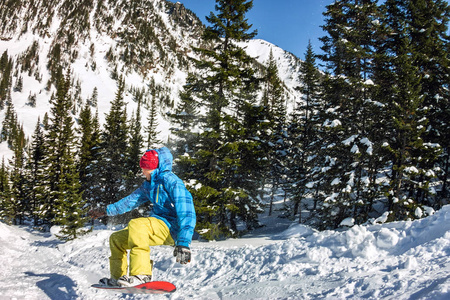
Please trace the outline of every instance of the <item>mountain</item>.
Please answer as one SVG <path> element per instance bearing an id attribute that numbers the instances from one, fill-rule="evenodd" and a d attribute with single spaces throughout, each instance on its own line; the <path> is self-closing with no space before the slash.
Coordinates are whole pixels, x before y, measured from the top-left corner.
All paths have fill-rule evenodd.
<path id="1" fill-rule="evenodd" d="M 114 99 L 119 74 L 124 76 L 127 90 L 125 97 L 127 103 L 127 112 L 130 116 L 138 108 L 134 95 L 136 91 L 144 93 L 143 122 L 145 122 L 151 97 L 156 97 L 159 105 L 159 119 L 161 140 L 166 141 L 168 137 L 170 124 L 164 117 L 177 103 L 179 91 L 185 82 L 188 72 L 196 71 L 187 57 L 194 55 L 191 47 L 207 46 L 202 44 L 201 35 L 205 26 L 195 14 L 181 4 L 163 0 L 114 1 L 94 0 L 38 0 L 36 1 L 7 1 L 0 4 L 0 19 L 5 20 L 0 28 L 0 54 L 6 54 L 13 62 L 9 91 L 2 101 L 3 108 L 0 112 L 0 122 L 5 116 L 4 101 L 10 100 L 14 107 L 19 124 L 23 124 L 25 134 L 30 137 L 33 133 L 38 117 L 42 118 L 49 109 L 49 100 L 55 89 L 57 71 L 65 73 L 70 70 L 73 83 L 72 93 L 75 103 L 73 113 L 75 118 L 85 102 L 96 96 L 100 122 L 104 122 L 105 113 L 109 111 L 110 101 Z M 301 96 L 294 88 L 299 85 L 298 76 L 300 61 L 297 57 L 268 42 L 261 40 L 253 40 L 248 43 L 240 45 L 247 47 L 247 51 L 255 60 L 255 69 L 266 64 L 271 48 L 278 66 L 280 78 L 284 81 L 291 102 Z M 8 152 L 4 142 L 0 146 L 0 153 Z"/>

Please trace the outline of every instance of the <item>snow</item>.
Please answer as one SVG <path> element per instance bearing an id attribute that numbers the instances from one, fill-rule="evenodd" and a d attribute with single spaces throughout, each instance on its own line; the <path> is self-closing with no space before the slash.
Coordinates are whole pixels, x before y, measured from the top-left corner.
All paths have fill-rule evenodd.
<path id="1" fill-rule="evenodd" d="M 326 120 L 323 125 L 325 127 L 330 127 L 332 128 L 337 127 L 341 125 L 342 125 L 341 121 L 336 119 L 332 121 L 328 120 Z"/>
<path id="2" fill-rule="evenodd" d="M 320 232 L 304 225 L 296 224 L 287 227 L 288 220 L 276 218 L 265 218 L 266 226 L 241 239 L 210 242 L 194 241 L 192 245 L 193 261 L 185 266 L 174 263 L 171 246 L 152 247 L 152 258 L 155 262 L 154 279 L 171 281 L 178 287 L 174 294 L 152 296 L 152 299 L 404 299 L 450 299 L 450 204 L 433 214 L 421 220 L 369 225 L 358 225 L 345 230 L 327 231 Z M 51 233 L 40 233 L 28 227 L 9 226 L 0 222 L 0 261 L 2 265 L 0 299 L 149 299 L 144 295 L 125 295 L 94 289 L 89 286 L 109 274 L 108 258 L 109 254 L 108 237 L 116 229 L 98 225 L 89 234 L 70 242 L 63 243 L 57 240 L 54 235 L 57 229 L 52 228 Z M 346 225 L 352 225 L 349 219 Z"/>
<path id="3" fill-rule="evenodd" d="M 340 223 L 340 226 L 345 226 L 349 227 L 354 226 L 355 220 L 355 219 L 350 217 L 345 219 Z"/>
<path id="4" fill-rule="evenodd" d="M 353 144 L 354 140 L 358 137 L 358 135 L 355 135 L 351 136 L 351 137 L 347 139 L 342 142 L 344 145 L 349 146 L 352 142 Z"/>
<path id="5" fill-rule="evenodd" d="M 151 256 L 155 262 L 154 279 L 172 281 L 179 289 L 171 295 L 152 296 L 152 299 L 399 299 L 450 299 L 450 231 L 450 205 L 435 213 L 430 207 L 416 213 L 430 216 L 417 221 L 386 223 L 388 213 L 373 221 L 374 225 L 354 226 L 353 220 L 347 219 L 341 225 L 352 228 L 320 232 L 302 224 L 289 225 L 289 220 L 275 218 L 263 218 L 264 227 L 239 239 L 212 242 L 194 241 L 192 245 L 193 261 L 187 267 L 176 264 L 172 255 L 173 248 L 165 246 L 153 247 Z M 116 299 L 125 297 L 119 294 L 94 289 L 89 286 L 109 274 L 109 258 L 108 238 L 115 229 L 97 225 L 92 232 L 74 241 L 63 243 L 56 238 L 58 227 L 52 227 L 49 233 L 42 233 L 25 226 L 9 226 L 0 222 L 0 248 L 1 280 L 0 299 Z M 20 122 L 29 138 L 33 134 L 37 120 L 50 110 L 49 99 L 54 90 L 44 90 L 48 78 L 46 54 L 52 42 L 51 36 L 42 39 L 28 32 L 17 39 L 0 41 L 0 53 L 7 50 L 9 55 L 16 57 L 31 45 L 34 40 L 38 40 L 41 58 L 37 67 L 43 77 L 41 82 L 23 72 L 24 88 L 23 92 L 12 92 L 12 100 Z M 98 105 L 99 117 L 102 124 L 116 93 L 116 83 L 110 76 L 111 67 L 104 58 L 106 52 L 117 44 L 114 40 L 93 30 L 89 42 L 80 46 L 80 56 L 72 65 L 73 77 L 81 82 L 83 101 L 91 96 L 94 88 L 98 87 Z M 272 44 L 262 40 L 252 40 L 246 44 L 247 52 L 261 63 L 266 64 L 271 50 L 277 63 L 280 77 L 288 87 L 291 101 L 297 101 L 301 95 L 293 89 L 300 84 L 297 76 L 300 64 L 291 54 Z M 127 87 L 146 88 L 146 81 L 152 77 L 157 84 L 170 87 L 171 98 L 178 99 L 178 91 L 184 83 L 187 74 L 176 68 L 169 80 L 163 70 L 155 69 L 145 79 L 132 72 L 124 74 Z M 162 140 L 167 140 L 169 124 L 161 115 L 159 122 Z M 132 114 L 137 105 L 128 91 L 125 96 L 128 114 Z M 5 143 L 0 143 L 0 154 L 7 160 L 13 155 Z M 37 106 L 33 108 L 26 104 L 29 93 L 37 94 Z M 339 119 L 326 121 L 322 126 L 335 127 L 342 125 Z M 363 138 L 360 143 L 367 146 L 367 153 L 372 154 L 372 142 Z M 125 299 L 147 299 L 149 296 L 131 295 Z M 53 35 L 61 20 L 55 20 L 50 31 Z M 90 44 L 95 42 L 95 51 L 92 58 L 89 53 Z M 335 192 L 326 199 L 332 201 L 339 195 Z M 347 141 L 349 145 L 357 140 L 355 136 Z M 330 158 L 330 167 L 336 163 L 336 158 Z M 145 107 L 142 114 L 144 121 L 147 114 Z M 0 120 L 4 119 L 4 109 L 0 114 Z M 89 67 L 95 61 L 95 70 Z M 438 147 L 433 144 L 425 144 L 429 147 Z M 179 43 L 190 43 L 188 39 Z M 315 182 L 307 184 L 312 188 Z"/>

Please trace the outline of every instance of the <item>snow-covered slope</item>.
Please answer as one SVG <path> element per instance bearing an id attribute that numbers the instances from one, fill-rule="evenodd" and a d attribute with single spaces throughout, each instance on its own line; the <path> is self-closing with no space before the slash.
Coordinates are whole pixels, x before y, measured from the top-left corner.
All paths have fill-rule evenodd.
<path id="1" fill-rule="evenodd" d="M 435 214 L 424 219 L 408 222 L 398 222 L 380 225 L 357 226 L 345 231 L 329 231 L 319 232 L 302 225 L 294 225 L 277 234 L 271 233 L 270 227 L 239 240 L 229 240 L 218 242 L 206 242 L 194 241 L 192 245 L 193 257 L 191 264 L 184 266 L 174 263 L 171 246 L 153 247 L 151 255 L 155 262 L 154 279 L 171 281 L 179 288 L 174 294 L 150 297 L 154 299 L 397 299 L 450 299 L 450 206 L 445 206 Z M 108 275 L 108 238 L 113 229 L 98 227 L 90 234 L 71 242 L 61 243 L 53 235 L 30 232 L 28 228 L 13 227 L 0 223 L 0 262 L 2 266 L 0 282 L 0 299 L 120 299 L 122 295 L 90 288 L 91 284 Z M 148 296 L 132 295 L 125 299 L 148 299 Z"/>
<path id="2" fill-rule="evenodd" d="M 128 1 L 107 2 L 108 7 L 102 7 L 101 1 L 95 0 L 88 2 L 77 0 L 65 1 L 39 1 L 11 8 L 10 13 L 14 12 L 15 18 L 9 20 L 0 30 L 0 55 L 6 52 L 14 61 L 12 85 L 15 85 L 19 77 L 23 77 L 23 91 L 11 91 L 11 99 L 19 121 L 28 137 L 32 137 L 37 121 L 50 109 L 49 100 L 56 88 L 48 85 L 51 76 L 48 66 L 56 45 L 61 45 L 61 62 L 51 62 L 62 64 L 65 73 L 70 67 L 73 80 L 73 95 L 79 85 L 82 103 L 78 103 L 78 111 L 93 93 L 95 87 L 98 91 L 98 108 L 101 125 L 117 90 L 117 81 L 111 77 L 115 69 L 124 77 L 127 90 L 125 100 L 129 116 L 136 111 L 137 105 L 129 89 L 144 90 L 147 98 L 151 97 L 151 84 L 163 91 L 157 96 L 159 101 L 164 98 L 167 103 L 160 103 L 158 130 L 161 134 L 160 140 L 167 141 L 170 125 L 164 115 L 178 103 L 180 90 L 185 82 L 187 75 L 194 67 L 187 58 L 193 55 L 191 46 L 201 46 L 200 33 L 204 26 L 199 19 L 179 3 L 174 3 L 163 0 L 149 0 L 132 2 L 139 8 L 131 8 Z M 248 53 L 261 64 L 266 65 L 271 48 L 279 69 L 279 75 L 284 81 L 293 101 L 299 97 L 299 93 L 293 89 L 298 85 L 299 58 L 270 43 L 262 40 L 252 40 L 246 45 Z M 37 43 L 38 51 L 31 60 L 31 71 L 22 69 L 24 54 L 29 53 L 32 45 Z M 87 29 L 78 24 L 77 16 L 84 16 L 84 9 L 89 20 Z M 135 59 L 128 63 L 119 58 L 128 54 L 133 49 Z M 148 105 L 143 105 L 141 114 L 143 122 L 147 121 Z M 36 107 L 32 107 L 28 104 L 30 95 L 36 95 Z M 0 144 L 0 156 L 8 155 L 7 147 Z M 3 120 L 6 109 L 0 110 L 0 125 Z M 145 28 L 151 28 L 152 34 L 144 34 Z M 73 41 L 68 38 L 72 34 L 77 38 Z M 0 12 L 8 13 L 4 6 Z M 35 15 L 29 13 L 35 9 L 37 10 Z M 70 41 L 74 45 L 66 46 Z M 139 16 L 135 18 L 136 10 Z"/>
<path id="3" fill-rule="evenodd" d="M 271 51 L 277 66 L 279 77 L 284 83 L 288 93 L 288 112 L 290 112 L 294 106 L 296 102 L 300 101 L 301 93 L 294 89 L 301 85 L 299 80 L 301 60 L 291 53 L 280 48 L 272 43 L 259 39 L 255 39 L 245 43 L 240 43 L 240 46 L 246 49 L 247 53 L 261 64 L 267 66 L 269 60 L 269 56 Z"/>

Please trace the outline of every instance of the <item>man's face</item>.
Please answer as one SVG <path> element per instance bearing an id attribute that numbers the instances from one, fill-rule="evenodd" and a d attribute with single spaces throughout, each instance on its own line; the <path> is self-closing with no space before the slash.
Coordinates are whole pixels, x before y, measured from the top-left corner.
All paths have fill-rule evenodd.
<path id="1" fill-rule="evenodd" d="M 151 175 L 154 170 L 146 169 L 142 169 L 143 174 L 149 182 L 151 179 Z"/>

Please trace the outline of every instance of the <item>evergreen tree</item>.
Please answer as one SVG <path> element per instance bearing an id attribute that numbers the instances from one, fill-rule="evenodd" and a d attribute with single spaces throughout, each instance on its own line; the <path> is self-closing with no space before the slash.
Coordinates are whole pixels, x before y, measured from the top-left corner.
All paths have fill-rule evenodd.
<path id="1" fill-rule="evenodd" d="M 34 187 L 38 186 L 38 172 L 41 165 L 41 161 L 43 160 L 45 151 L 44 146 L 44 133 L 41 126 L 39 117 L 35 129 L 33 136 L 31 146 L 29 152 L 29 158 L 27 161 L 27 171 L 29 175 L 28 182 L 31 187 L 32 187 L 27 195 L 29 198 L 30 204 L 30 208 L 34 222 L 35 226 L 39 225 L 39 205 L 36 193 L 36 189 Z"/>
<path id="2" fill-rule="evenodd" d="M 22 92 L 23 86 L 23 78 L 21 75 L 17 80 L 15 85 L 14 87 L 14 91 L 18 92 Z"/>
<path id="3" fill-rule="evenodd" d="M 7 51 L 4 51 L 0 59 L 0 109 L 3 109 L 6 103 L 12 101 L 8 101 L 11 97 L 10 93 L 12 82 L 12 72 L 14 64 L 11 57 L 10 59 Z"/>
<path id="4" fill-rule="evenodd" d="M 320 57 L 327 63 L 327 70 L 330 74 L 325 81 L 324 98 L 326 104 L 325 111 L 320 114 L 320 122 L 325 129 L 320 152 L 316 159 L 316 169 L 323 173 L 317 177 L 316 186 L 321 186 L 319 195 L 323 195 L 317 200 L 321 203 L 317 211 L 321 220 L 320 228 L 337 227 L 344 218 L 353 217 L 357 223 L 363 223 L 367 218 L 367 214 L 371 211 L 373 201 L 382 194 L 375 181 L 370 181 L 369 178 L 376 178 L 378 157 L 373 150 L 381 147 L 374 144 L 379 131 L 378 127 L 374 126 L 378 121 L 379 108 L 371 102 L 372 94 L 372 83 L 371 79 L 374 52 L 378 43 L 377 24 L 380 17 L 375 0 L 345 0 L 335 2 L 327 7 L 324 29 L 329 35 L 322 38 L 324 54 Z"/>
<path id="5" fill-rule="evenodd" d="M 206 44 L 212 44 L 211 48 L 193 48 L 202 60 L 196 62 L 200 73 L 189 75 L 184 91 L 190 91 L 195 101 L 203 106 L 205 113 L 201 118 L 199 139 L 192 149 L 188 149 L 190 166 L 188 176 L 183 177 L 188 181 L 201 183 L 202 187 L 197 190 L 192 190 L 198 214 L 198 227 L 206 230 L 204 236 L 211 238 L 223 235 L 237 234 L 236 218 L 239 217 L 250 227 L 255 224 L 256 216 L 255 212 L 259 207 L 255 176 L 251 175 L 251 169 L 244 161 L 252 152 L 257 143 L 250 144 L 246 139 L 246 130 L 243 125 L 255 99 L 255 93 L 257 85 L 253 70 L 250 66 L 251 58 L 236 43 L 250 39 L 256 35 L 256 31 L 248 32 L 251 28 L 244 16 L 253 6 L 253 1 L 238 0 L 228 1 L 216 0 L 216 14 L 212 13 L 206 19 L 211 25 L 206 28 L 203 35 Z"/>
<path id="6" fill-rule="evenodd" d="M 308 184 L 316 181 L 313 166 L 314 158 L 319 151 L 320 137 L 319 114 L 322 110 L 323 105 L 322 101 L 321 82 L 321 77 L 316 62 L 316 56 L 313 50 L 310 41 L 305 54 L 305 59 L 300 68 L 300 81 L 301 85 L 299 88 L 302 94 L 302 98 L 295 105 L 291 118 L 289 126 L 289 182 L 290 192 L 293 197 L 294 206 L 293 215 L 297 214 L 301 208 L 302 201 L 309 196 L 315 199 L 312 189 L 308 188 Z M 303 221 L 300 213 L 299 215 L 299 222 Z M 315 200 L 312 209 L 316 209 Z"/>
<path id="7" fill-rule="evenodd" d="M 420 166 L 440 177 L 438 182 L 432 184 L 442 186 L 440 196 L 435 192 L 423 191 L 419 189 L 417 193 L 417 201 L 422 204 L 439 208 L 441 202 L 439 198 L 446 198 L 448 194 L 449 151 L 450 139 L 450 129 L 449 91 L 448 87 L 449 65 L 448 47 L 449 43 L 448 26 L 450 15 L 450 7 L 447 1 L 439 0 L 428 1 L 424 0 L 409 1 L 406 7 L 408 18 L 408 30 L 410 34 L 412 50 L 415 54 L 413 64 L 418 67 L 418 71 L 421 77 L 421 95 L 424 97 L 422 107 L 426 109 L 425 114 L 428 121 L 427 128 L 423 137 L 425 147 L 433 147 L 439 144 L 443 150 L 437 161 L 437 166 L 433 160 L 428 160 Z M 426 176 L 419 175 L 414 179 L 422 185 L 432 189 Z M 435 172 L 435 166 L 444 172 Z"/>
<path id="8" fill-rule="evenodd" d="M 158 139 L 158 135 L 161 133 L 157 131 L 158 124 L 159 125 L 157 120 L 158 114 L 156 103 L 156 97 L 155 90 L 153 90 L 151 98 L 151 105 L 149 110 L 149 114 L 147 120 L 147 124 L 148 124 L 146 128 L 147 136 L 147 140 L 146 145 L 147 149 L 152 149 L 156 147 L 158 145 L 162 142 Z"/>
<path id="9" fill-rule="evenodd" d="M 24 133 L 22 127 L 20 127 L 13 142 L 13 151 L 14 155 L 10 163 L 12 167 L 10 176 L 11 184 L 11 196 L 10 200 L 11 204 L 10 216 L 12 219 L 14 225 L 20 224 L 24 224 L 25 217 L 30 214 L 29 200 L 27 196 L 27 186 L 26 181 L 27 177 L 24 167 L 25 157 L 24 153 L 26 142 Z"/>
<path id="10" fill-rule="evenodd" d="M 26 104 L 32 107 L 36 107 L 36 94 L 31 94 L 31 90 L 28 98 L 28 103 Z"/>
<path id="11" fill-rule="evenodd" d="M 7 166 L 5 165 L 5 161 L 3 156 L 2 160 L 2 164 L 0 170 L 0 188 L 1 202 L 0 207 L 3 207 L 1 206 L 3 203 L 4 199 L 10 198 L 9 197 L 9 190 L 10 192 L 9 183 L 9 174 Z"/>
<path id="12" fill-rule="evenodd" d="M 126 181 L 126 186 L 128 191 L 131 192 L 135 190 L 139 186 L 142 181 L 141 176 L 141 169 L 139 165 L 139 160 L 142 155 L 142 151 L 144 140 L 141 131 L 140 101 L 138 101 L 138 106 L 136 116 L 133 116 L 130 121 L 130 130 L 128 146 L 127 153 L 127 167 L 128 171 Z"/>
<path id="13" fill-rule="evenodd" d="M 93 115 L 89 103 L 88 102 L 80 112 L 79 123 L 80 145 L 78 159 L 78 166 L 79 178 L 81 186 L 80 187 L 83 192 L 83 196 L 87 201 L 88 203 L 92 205 L 98 195 L 95 194 L 94 189 L 96 180 L 94 180 L 98 158 L 98 154 L 100 150 L 100 132 L 97 114 Z"/>
<path id="14" fill-rule="evenodd" d="M 427 197 L 430 193 L 429 183 L 434 173 L 430 168 L 439 153 L 439 148 L 427 147 L 424 143 L 424 137 L 427 126 L 426 111 L 423 106 L 422 78 L 419 67 L 415 65 L 418 53 L 414 49 L 409 29 L 410 13 L 408 9 L 410 1 L 387 0 L 383 7 L 386 13 L 384 23 L 388 34 L 381 48 L 383 52 L 382 59 L 375 63 L 380 65 L 377 70 L 379 84 L 383 89 L 379 96 L 379 101 L 384 104 L 386 117 L 384 127 L 387 131 L 384 147 L 388 153 L 391 162 L 389 176 L 390 180 L 386 193 L 392 220 L 396 220 L 416 217 L 416 210 L 420 204 L 419 200 Z"/>
<path id="15" fill-rule="evenodd" d="M 14 211 L 14 204 L 11 198 L 11 190 L 9 178 L 9 173 L 8 168 L 5 164 L 4 158 L 2 158 L 2 165 L 0 169 L 0 218 L 8 224 L 12 224 L 15 218 Z"/>
<path id="16" fill-rule="evenodd" d="M 70 113 L 72 104 L 70 96 L 70 69 L 65 77 L 60 78 L 57 87 L 56 95 L 53 95 L 50 102 L 52 104 L 47 133 L 45 138 L 44 157 L 40 163 L 38 176 L 39 182 L 36 195 L 40 205 L 40 217 L 45 224 L 57 224 L 62 225 L 60 239 L 70 239 L 76 236 L 73 230 L 79 230 L 84 224 L 85 207 L 81 195 L 78 178 L 78 173 L 75 167 L 75 161 L 73 124 L 73 120 Z"/>
<path id="17" fill-rule="evenodd" d="M 92 130 L 90 135 L 86 134 L 85 145 L 91 144 L 90 151 L 87 146 L 84 149 L 86 166 L 84 171 L 82 173 L 83 178 L 82 180 L 80 175 L 81 188 L 83 192 L 83 197 L 91 207 L 97 206 L 103 195 L 103 181 L 101 177 L 103 173 L 102 166 L 102 149 L 101 132 L 98 117 L 98 110 L 92 117 L 89 127 Z"/>
<path id="18" fill-rule="evenodd" d="M 99 187 L 101 187 L 101 195 L 98 199 L 98 204 L 103 206 L 112 203 L 125 196 L 126 192 L 124 190 L 125 178 L 128 173 L 126 161 L 126 150 L 128 147 L 128 130 L 126 107 L 123 96 L 125 89 L 125 81 L 121 76 L 118 82 L 118 87 L 115 98 L 111 103 L 111 107 L 109 112 L 106 116 L 106 121 L 101 136 L 101 147 L 99 167 L 100 174 L 96 180 L 100 180 Z"/>
<path id="19" fill-rule="evenodd" d="M 94 87 L 92 95 L 90 99 L 88 99 L 87 103 L 92 106 L 95 107 L 97 107 L 98 103 L 98 91 L 97 87 Z"/>
<path id="20" fill-rule="evenodd" d="M 284 184 L 287 173 L 286 159 L 287 151 L 287 145 L 285 141 L 286 135 L 286 98 L 283 86 L 278 74 L 278 69 L 271 49 L 269 56 L 267 71 L 262 81 L 263 85 L 263 93 L 262 104 L 266 112 L 266 120 L 271 125 L 265 129 L 267 136 L 260 145 L 264 148 L 264 157 L 268 163 L 267 176 L 270 181 L 271 189 L 269 207 L 269 215 L 272 214 L 274 198 L 280 187 Z"/>
<path id="21" fill-rule="evenodd" d="M 178 161 L 174 168 L 178 174 L 184 174 L 185 178 L 190 178 L 193 174 L 195 172 L 194 163 L 191 157 L 193 150 L 198 141 L 198 133 L 191 129 L 196 127 L 199 121 L 199 116 L 198 105 L 192 95 L 192 87 L 186 86 L 184 88 L 180 93 L 180 99 L 174 113 L 169 114 L 173 126 L 171 129 L 172 133 L 176 136 L 176 140 L 173 143 L 174 155 L 178 157 Z M 194 76 L 190 73 L 189 77 L 193 78 Z M 188 81 L 192 81 L 194 79 L 188 79 Z"/>
<path id="22" fill-rule="evenodd" d="M 60 193 L 56 203 L 57 207 L 54 223 L 61 225 L 61 229 L 56 236 L 60 239 L 65 241 L 72 240 L 90 231 L 85 228 L 85 223 L 89 220 L 86 216 L 87 210 L 86 201 L 82 199 L 82 194 L 80 191 L 80 183 L 74 162 L 72 160 L 72 164 L 68 166 L 68 168 L 62 177 L 59 183 L 58 189 L 65 192 Z"/>
<path id="23" fill-rule="evenodd" d="M 2 123 L 1 140 L 3 141 L 7 141 L 9 148 L 13 149 L 13 144 L 17 136 L 18 132 L 18 126 L 17 115 L 14 108 L 14 106 L 12 103 L 7 106 L 5 117 Z"/>

